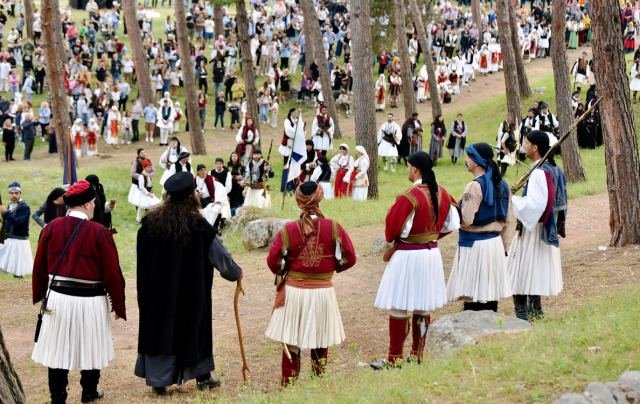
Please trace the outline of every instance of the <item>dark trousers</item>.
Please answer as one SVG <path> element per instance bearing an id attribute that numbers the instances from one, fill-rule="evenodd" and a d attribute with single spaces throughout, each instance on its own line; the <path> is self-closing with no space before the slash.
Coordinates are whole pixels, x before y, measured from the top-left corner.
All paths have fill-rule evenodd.
<path id="1" fill-rule="evenodd" d="M 15 147 L 15 139 L 13 139 L 5 143 L 5 160 L 8 161 L 13 160 L 13 154 Z"/>
<path id="2" fill-rule="evenodd" d="M 25 150 L 24 151 L 24 160 L 30 160 L 30 157 L 33 150 L 34 144 L 34 137 L 32 136 L 24 139 Z"/>
<path id="3" fill-rule="evenodd" d="M 209 93 L 208 92 L 208 87 L 207 78 L 205 77 L 200 77 L 199 80 L 199 89 L 204 91 L 203 92 L 205 94 Z M 204 90 L 203 89 L 204 87 Z"/>
<path id="4" fill-rule="evenodd" d="M 463 311 L 476 311 L 489 310 L 497 312 L 498 302 L 496 301 L 489 301 L 484 303 L 478 302 L 463 302 Z"/>
<path id="5" fill-rule="evenodd" d="M 216 112 L 215 114 L 215 118 L 214 127 L 217 127 L 218 123 L 219 120 L 222 128 L 224 128 L 224 111 L 222 112 Z"/>
<path id="6" fill-rule="evenodd" d="M 65 404 L 67 397 L 68 375 L 69 371 L 65 369 L 56 369 L 48 368 L 48 381 L 52 404 Z M 84 396 L 95 392 L 100 378 L 100 370 L 81 370 L 81 376 L 80 383 L 82 387 L 82 395 Z"/>
<path id="7" fill-rule="evenodd" d="M 137 120 L 132 120 L 132 132 L 133 136 L 132 141 L 135 142 L 139 141 L 139 120 L 135 119 Z"/>

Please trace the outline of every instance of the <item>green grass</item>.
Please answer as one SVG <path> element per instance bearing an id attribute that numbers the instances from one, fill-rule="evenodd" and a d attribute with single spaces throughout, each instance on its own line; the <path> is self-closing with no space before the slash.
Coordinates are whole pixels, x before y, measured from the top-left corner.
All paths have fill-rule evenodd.
<path id="1" fill-rule="evenodd" d="M 466 348 L 448 357 L 439 359 L 429 358 L 421 365 L 405 365 L 402 369 L 378 372 L 363 369 L 347 377 L 331 373 L 330 364 L 327 377 L 306 381 L 283 392 L 240 396 L 242 402 L 332 402 L 351 403 L 390 402 L 550 402 L 566 391 L 582 392 L 589 382 L 617 380 L 624 370 L 635 369 L 640 361 L 640 339 L 636 328 L 640 321 L 640 307 L 628 303 L 640 300 L 640 286 L 636 285 L 619 290 L 614 294 L 585 301 L 583 305 L 564 314 L 554 314 L 539 322 L 528 333 L 513 335 L 499 335 L 486 338 L 477 345 Z"/>

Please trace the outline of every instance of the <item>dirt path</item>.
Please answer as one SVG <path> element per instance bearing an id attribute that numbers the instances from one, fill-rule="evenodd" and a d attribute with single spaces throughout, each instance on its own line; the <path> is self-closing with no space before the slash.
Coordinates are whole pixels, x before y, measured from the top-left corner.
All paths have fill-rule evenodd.
<path id="1" fill-rule="evenodd" d="M 214 323 L 216 363 L 224 381 L 222 389 L 204 394 L 201 398 L 212 399 L 219 396 L 233 397 L 242 391 L 270 391 L 278 388 L 281 347 L 263 336 L 270 315 L 274 295 L 273 278 L 265 264 L 266 251 L 242 254 L 235 257 L 245 272 L 244 283 L 247 295 L 241 300 L 241 315 L 247 354 L 251 370 L 251 382 L 249 387 L 242 387 L 241 370 L 232 304 L 234 285 L 216 277 L 214 284 Z M 569 238 L 562 241 L 563 270 L 565 278 L 565 289 L 560 297 L 543 300 L 548 313 L 564 311 L 579 304 L 587 289 L 591 297 L 609 292 L 625 284 L 640 281 L 640 270 L 637 265 L 640 255 L 640 248 L 634 247 L 599 252 L 598 247 L 608 242 L 607 218 L 602 216 L 608 205 L 606 193 L 572 200 L 568 226 Z M 346 374 L 357 370 L 358 362 L 366 362 L 385 354 L 387 347 L 387 313 L 372 308 L 376 291 L 384 269 L 381 257 L 372 255 L 370 251 L 372 241 L 384 232 L 382 224 L 349 230 L 358 251 L 358 263 L 354 268 L 336 277 L 335 284 L 348 340 L 341 345 L 330 350 L 328 371 Z M 0 321 L 12 359 L 21 377 L 30 402 L 44 402 L 48 396 L 46 370 L 32 363 L 30 359 L 36 307 L 30 305 L 31 290 L 29 281 L 8 280 L 0 283 Z M 107 402 L 154 400 L 149 388 L 132 374 L 136 356 L 138 315 L 135 297 L 135 273 L 127 276 L 127 299 L 129 322 L 116 321 L 113 326 L 116 358 L 103 373 L 101 384 L 107 392 Z M 181 401 L 194 399 L 194 383 L 189 384 L 171 389 L 170 401 Z M 457 239 L 453 236 L 444 239 L 441 245 L 447 278 Z M 78 375 L 74 373 L 71 380 L 70 400 L 76 401 L 79 397 Z M 461 309 L 461 303 L 453 303 L 434 313 L 435 318 Z M 309 377 L 309 359 L 304 352 L 302 379 Z M 513 308 L 510 299 L 500 302 L 500 310 L 511 313 Z"/>

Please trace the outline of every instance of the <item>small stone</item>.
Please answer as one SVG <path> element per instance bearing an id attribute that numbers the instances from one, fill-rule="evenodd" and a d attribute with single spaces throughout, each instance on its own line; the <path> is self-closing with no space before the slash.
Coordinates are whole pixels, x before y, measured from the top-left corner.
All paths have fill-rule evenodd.
<path id="1" fill-rule="evenodd" d="M 370 366 L 370 364 L 363 362 L 358 362 L 357 365 L 358 368 L 369 368 Z"/>
<path id="2" fill-rule="evenodd" d="M 597 353 L 601 351 L 601 348 L 598 346 L 591 346 L 587 348 L 590 353 Z"/>
<path id="3" fill-rule="evenodd" d="M 565 393 L 558 399 L 554 401 L 554 404 L 592 404 L 590 400 L 587 399 L 584 395 L 573 393 Z"/>
<path id="4" fill-rule="evenodd" d="M 584 394 L 589 398 L 596 403 L 601 404 L 616 404 L 616 401 L 613 395 L 604 383 L 594 382 L 589 384 Z"/>
<path id="5" fill-rule="evenodd" d="M 607 251 L 608 247 L 603 245 L 599 246 L 598 245 L 598 250 L 603 252 L 606 251 Z"/>

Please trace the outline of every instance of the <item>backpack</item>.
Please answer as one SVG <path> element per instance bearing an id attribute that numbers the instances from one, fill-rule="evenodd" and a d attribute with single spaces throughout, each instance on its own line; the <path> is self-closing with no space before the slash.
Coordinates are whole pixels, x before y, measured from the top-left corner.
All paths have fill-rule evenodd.
<path id="1" fill-rule="evenodd" d="M 514 135 L 513 132 L 509 132 L 508 135 L 508 137 L 505 142 L 505 147 L 511 152 L 515 151 L 517 146 L 516 140 Z"/>

